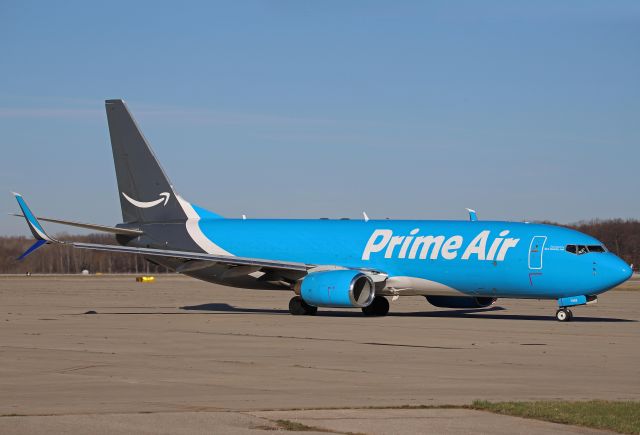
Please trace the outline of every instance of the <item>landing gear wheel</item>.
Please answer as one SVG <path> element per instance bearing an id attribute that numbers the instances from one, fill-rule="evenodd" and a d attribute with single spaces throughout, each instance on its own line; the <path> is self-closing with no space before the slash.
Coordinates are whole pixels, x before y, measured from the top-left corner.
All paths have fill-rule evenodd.
<path id="1" fill-rule="evenodd" d="M 290 314 L 295 315 L 315 315 L 317 312 L 317 307 L 307 304 L 300 296 L 296 296 L 290 299 L 289 306 L 289 310 Z"/>
<path id="2" fill-rule="evenodd" d="M 557 310 L 556 315 L 557 320 L 563 322 L 567 322 L 571 320 L 573 316 L 571 310 L 564 308 L 562 308 Z"/>
<path id="3" fill-rule="evenodd" d="M 365 316 L 384 316 L 388 314 L 389 310 L 389 302 L 385 297 L 381 296 L 376 296 L 370 305 L 366 307 L 362 308 L 362 313 L 363 312 Z"/>

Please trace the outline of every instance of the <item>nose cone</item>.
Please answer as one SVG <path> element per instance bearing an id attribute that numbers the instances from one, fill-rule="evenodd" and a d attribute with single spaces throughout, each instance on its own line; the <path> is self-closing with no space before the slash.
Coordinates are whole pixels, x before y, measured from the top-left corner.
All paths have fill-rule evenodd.
<path id="1" fill-rule="evenodd" d="M 626 281 L 631 277 L 633 272 L 631 268 L 628 264 L 618 257 L 612 254 L 607 260 L 605 268 L 605 275 L 609 288 L 614 287 Z"/>
<path id="2" fill-rule="evenodd" d="M 622 282 L 624 282 L 631 278 L 633 272 L 631 268 L 626 262 L 622 261 L 623 264 L 621 270 Z"/>

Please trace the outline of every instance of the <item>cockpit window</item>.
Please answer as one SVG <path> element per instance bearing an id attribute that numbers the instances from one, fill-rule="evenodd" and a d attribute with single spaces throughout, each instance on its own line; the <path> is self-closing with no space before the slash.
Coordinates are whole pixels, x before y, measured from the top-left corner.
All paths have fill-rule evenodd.
<path id="1" fill-rule="evenodd" d="M 567 245 L 565 248 L 566 251 L 576 255 L 580 255 L 588 253 L 600 253 L 607 252 L 603 245 Z"/>
<path id="2" fill-rule="evenodd" d="M 588 248 L 589 252 L 591 252 L 600 253 L 605 252 L 605 248 L 601 245 L 589 245 Z"/>

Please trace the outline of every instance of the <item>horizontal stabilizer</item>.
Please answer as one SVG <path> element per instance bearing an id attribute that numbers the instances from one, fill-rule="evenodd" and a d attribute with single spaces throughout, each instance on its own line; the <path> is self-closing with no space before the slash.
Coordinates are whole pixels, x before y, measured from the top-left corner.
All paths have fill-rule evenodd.
<path id="1" fill-rule="evenodd" d="M 138 236 L 144 233 L 143 231 L 135 229 L 131 229 L 107 226 L 95 224 L 91 224 L 65 220 L 41 217 L 36 217 L 39 221 L 43 221 L 82 228 L 101 232 L 105 232 L 114 234 L 118 234 L 132 236 Z M 20 217 L 24 217 L 24 215 L 20 214 L 11 213 L 10 215 Z"/>

